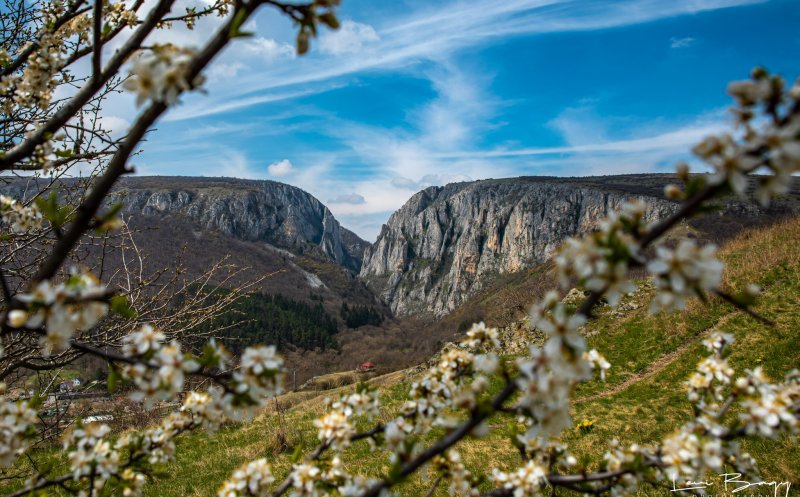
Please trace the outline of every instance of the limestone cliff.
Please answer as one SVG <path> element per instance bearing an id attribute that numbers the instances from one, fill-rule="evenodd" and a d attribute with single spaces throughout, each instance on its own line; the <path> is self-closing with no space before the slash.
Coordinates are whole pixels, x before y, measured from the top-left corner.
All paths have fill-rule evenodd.
<path id="1" fill-rule="evenodd" d="M 668 215 L 676 205 L 647 193 L 629 193 L 622 189 L 557 178 L 514 178 L 452 184 L 442 187 L 430 187 L 416 194 L 400 209 L 393 214 L 373 245 L 365 251 L 360 276 L 376 294 L 380 295 L 398 315 L 424 315 L 438 317 L 445 315 L 486 285 L 495 275 L 514 272 L 548 260 L 567 237 L 592 230 L 600 219 L 634 196 L 648 201 L 648 219 L 656 219 Z"/>
<path id="2" fill-rule="evenodd" d="M 184 216 L 201 229 L 218 231 L 225 235 L 246 241 L 261 241 L 298 254 L 314 252 L 354 271 L 358 271 L 364 250 L 368 244 L 341 226 L 325 205 L 303 190 L 286 184 L 270 181 L 256 181 L 216 178 L 143 177 L 123 179 L 112 196 L 112 201 L 122 200 L 124 213 L 152 216 Z"/>

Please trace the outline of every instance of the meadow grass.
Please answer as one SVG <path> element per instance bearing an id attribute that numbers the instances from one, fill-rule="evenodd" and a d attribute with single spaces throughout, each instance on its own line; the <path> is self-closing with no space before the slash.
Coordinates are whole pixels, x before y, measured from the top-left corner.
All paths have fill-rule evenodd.
<path id="1" fill-rule="evenodd" d="M 655 443 L 691 417 L 691 411 L 683 384 L 705 353 L 701 339 L 717 327 L 725 330 L 737 338 L 729 362 L 739 372 L 759 365 L 775 380 L 800 364 L 800 220 L 791 220 L 773 227 L 745 233 L 730 242 L 719 252 L 726 263 L 725 288 L 731 292 L 741 291 L 748 283 L 755 283 L 765 289 L 756 311 L 777 323 L 772 327 L 765 326 L 720 300 L 692 301 L 685 312 L 649 316 L 646 303 L 652 290 L 645 288 L 631 298 L 639 307 L 619 314 L 604 308 L 589 326 L 588 343 L 606 356 L 613 366 L 605 383 L 594 381 L 580 385 L 574 395 L 572 412 L 575 423 L 585 420 L 593 421 L 592 431 L 567 430 L 562 437 L 589 469 L 595 469 L 611 438 L 617 438 L 623 443 Z M 312 422 L 325 408 L 321 396 L 299 402 L 285 412 L 282 423 L 273 410 L 248 425 L 227 429 L 213 437 L 198 433 L 180 440 L 177 460 L 163 468 L 164 477 L 145 491 L 148 496 L 196 496 L 213 494 L 221 482 L 239 465 L 255 457 L 266 457 L 271 461 L 279 478 L 285 476 L 291 467 L 291 448 L 313 449 L 317 442 Z M 507 441 L 515 430 L 513 417 L 499 416 L 492 419 L 492 433 L 485 438 L 464 440 L 458 447 L 469 469 L 483 474 L 491 467 L 512 468 L 519 464 L 519 455 Z M 784 437 L 774 440 L 746 440 L 743 446 L 755 456 L 765 478 L 800 483 L 800 449 L 792 438 Z M 370 451 L 367 443 L 359 443 L 345 451 L 346 470 L 377 477 L 388 473 L 390 464 L 386 453 Z M 409 387 L 409 377 L 401 372 L 382 382 L 381 395 L 386 406 L 384 420 L 388 420 L 399 407 Z M 424 495 L 434 477 L 424 472 L 399 485 L 398 492 L 406 497 Z M 274 442 L 276 432 L 286 432 L 290 447 L 281 452 Z M 642 495 L 669 494 L 667 490 L 642 489 Z M 328 393 L 332 398 L 353 387 L 345 387 Z M 439 488 L 433 495 L 447 495 L 446 488 Z"/>
<path id="2" fill-rule="evenodd" d="M 749 283 L 756 283 L 765 290 L 755 310 L 776 323 L 774 327 L 765 326 L 720 300 L 693 301 L 684 312 L 650 316 L 646 304 L 653 290 L 647 286 L 626 300 L 629 310 L 620 313 L 604 307 L 587 327 L 588 344 L 605 355 L 612 365 L 606 382 L 592 381 L 578 386 L 573 397 L 572 413 L 575 423 L 587 420 L 593 423 L 591 431 L 568 430 L 561 436 L 588 471 L 596 468 L 612 437 L 625 444 L 649 444 L 657 442 L 691 417 L 691 408 L 682 385 L 706 353 L 701 339 L 717 328 L 733 334 L 736 340 L 729 361 L 739 374 L 758 365 L 775 381 L 800 363 L 800 218 L 768 228 L 744 233 L 727 244 L 720 253 L 726 263 L 725 288 L 732 293 L 742 290 Z M 310 452 L 318 443 L 312 421 L 325 410 L 324 397 L 334 398 L 355 388 L 350 385 L 320 393 L 300 392 L 283 395 L 252 423 L 225 427 L 214 435 L 196 433 L 179 439 L 176 460 L 162 467 L 143 493 L 149 497 L 185 497 L 214 495 L 221 483 L 242 463 L 264 456 L 272 463 L 276 477 L 282 479 L 290 471 L 295 451 Z M 485 475 L 493 467 L 511 469 L 520 464 L 518 452 L 507 442 L 517 429 L 514 418 L 501 414 L 491 419 L 492 432 L 485 438 L 464 440 L 457 446 L 469 470 Z M 800 451 L 794 438 L 782 437 L 775 440 L 744 440 L 743 447 L 755 456 L 765 478 L 796 483 L 790 494 L 795 496 L 800 485 Z M 391 466 L 386 452 L 372 451 L 365 442 L 358 442 L 344 453 L 345 468 L 350 472 L 379 477 L 388 474 Z M 413 372 L 400 371 L 369 380 L 378 387 L 385 407 L 380 421 L 388 421 L 396 414 L 409 388 Z M 424 471 L 396 487 L 400 496 L 424 496 L 435 476 Z M 640 495 L 670 495 L 670 491 L 642 488 Z M 61 453 L 53 452 L 49 461 L 56 467 L 64 465 Z M 447 495 L 446 487 L 436 489 L 433 495 Z"/>

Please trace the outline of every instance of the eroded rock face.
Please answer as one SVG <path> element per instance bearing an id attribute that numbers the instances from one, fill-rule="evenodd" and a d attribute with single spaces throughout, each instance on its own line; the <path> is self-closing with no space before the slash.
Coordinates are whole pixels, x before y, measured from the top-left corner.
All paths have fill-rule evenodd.
<path id="1" fill-rule="evenodd" d="M 176 178 L 132 178 L 122 181 L 112 196 L 112 201 L 119 200 L 123 201 L 123 213 L 152 216 L 181 215 L 196 223 L 200 229 L 213 229 L 229 236 L 248 241 L 262 241 L 296 253 L 304 253 L 310 250 L 317 250 L 337 263 L 355 271 L 359 270 L 364 250 L 369 244 L 340 226 L 328 208 L 307 192 L 292 186 L 271 181 L 255 181 L 224 179 Z"/>
<path id="2" fill-rule="evenodd" d="M 453 310 L 490 281 L 494 275 L 514 272 L 548 260 L 567 237 L 593 230 L 602 218 L 633 198 L 645 199 L 648 205 L 647 218 L 653 220 L 667 216 L 677 204 L 648 196 L 624 194 L 553 179 L 517 178 L 453 184 L 442 187 L 431 187 L 416 194 L 390 218 L 374 244 L 365 251 L 360 277 L 400 315 L 442 316 Z"/>

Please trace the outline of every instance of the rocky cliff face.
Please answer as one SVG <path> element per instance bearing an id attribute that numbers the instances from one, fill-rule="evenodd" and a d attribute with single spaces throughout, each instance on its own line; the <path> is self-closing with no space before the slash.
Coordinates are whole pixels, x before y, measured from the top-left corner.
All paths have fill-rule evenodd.
<path id="1" fill-rule="evenodd" d="M 424 315 L 438 317 L 447 314 L 484 286 L 494 275 L 514 272 L 548 260 L 567 237 L 592 230 L 598 221 L 630 199 L 637 197 L 648 201 L 648 219 L 662 218 L 674 210 L 675 204 L 644 194 L 634 194 L 554 178 L 515 178 L 453 184 L 442 187 L 431 187 L 414 195 L 384 226 L 376 242 L 365 251 L 360 277 L 400 315 Z"/>
<path id="2" fill-rule="evenodd" d="M 151 216 L 182 216 L 194 222 L 199 229 L 216 230 L 228 236 L 247 241 L 261 241 L 298 254 L 316 252 L 349 269 L 359 271 L 363 252 L 368 243 L 341 227 L 326 206 L 302 189 L 277 182 L 211 178 L 177 178 L 153 177 L 149 178 L 125 178 L 112 196 L 112 201 L 122 200 L 124 213 Z"/>

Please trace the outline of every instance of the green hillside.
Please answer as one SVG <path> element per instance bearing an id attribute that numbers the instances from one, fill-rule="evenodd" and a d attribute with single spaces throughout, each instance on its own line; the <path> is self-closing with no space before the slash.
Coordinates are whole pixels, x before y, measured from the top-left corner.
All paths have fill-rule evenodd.
<path id="1" fill-rule="evenodd" d="M 800 220 L 793 220 L 770 228 L 744 233 L 726 245 L 721 253 L 727 264 L 726 284 L 732 291 L 754 281 L 765 289 L 757 311 L 776 322 L 775 328 L 769 328 L 718 300 L 706 305 L 694 301 L 683 314 L 648 316 L 646 303 L 649 291 L 645 288 L 622 303 L 623 311 L 601 310 L 599 318 L 587 327 L 589 346 L 598 348 L 613 365 L 606 383 L 593 382 L 581 385 L 574 397 L 573 419 L 593 421 L 593 430 L 565 432 L 563 439 L 574 447 L 576 453 L 587 453 L 596 462 L 606 449 L 606 441 L 616 436 L 622 443 L 657 441 L 691 415 L 682 384 L 705 352 L 700 341 L 713 329 L 721 328 L 735 336 L 736 344 L 729 362 L 739 371 L 761 365 L 774 380 L 800 364 L 800 309 L 797 304 L 800 293 Z M 272 409 L 250 426 L 228 428 L 214 438 L 201 434 L 183 439 L 176 462 L 164 468 L 165 480 L 146 495 L 179 496 L 208 495 L 239 465 L 249 459 L 266 456 L 273 462 L 280 477 L 287 472 L 291 462 L 290 454 L 297 445 L 310 450 L 317 442 L 311 423 L 323 408 L 320 398 L 303 401 L 278 416 Z M 800 482 L 800 450 L 795 441 L 784 438 L 776 440 L 746 440 L 745 447 L 759 462 L 764 478 Z M 459 448 L 471 470 L 484 470 L 492 464 L 511 468 L 518 463 L 518 456 L 507 442 L 513 418 L 495 420 L 495 430 L 486 439 L 464 441 Z M 365 443 L 352 447 L 346 461 L 348 471 L 380 475 L 388 471 L 388 461 L 384 454 L 370 454 Z M 389 410 L 398 407 L 408 386 L 410 374 L 396 374 L 384 379 L 383 396 Z M 402 496 L 423 496 L 430 482 L 420 475 L 400 486 Z M 290 404 L 292 393 L 278 401 Z M 447 495 L 443 487 L 435 495 Z"/>
<path id="2" fill-rule="evenodd" d="M 694 301 L 683 314 L 648 316 L 647 303 L 651 291 L 645 282 L 636 294 L 625 298 L 619 310 L 601 309 L 597 319 L 585 327 L 589 346 L 599 349 L 613 365 L 605 384 L 595 381 L 581 385 L 573 397 L 573 422 L 592 421 L 593 430 L 568 430 L 562 437 L 576 455 L 587 454 L 585 461 L 598 461 L 607 448 L 607 441 L 615 437 L 623 443 L 647 444 L 659 440 L 692 415 L 682 384 L 705 353 L 701 340 L 714 329 L 723 329 L 737 338 L 729 362 L 739 372 L 760 365 L 774 380 L 800 365 L 800 241 L 800 218 L 771 227 L 743 233 L 728 243 L 720 252 L 727 265 L 725 285 L 732 291 L 740 290 L 748 283 L 756 283 L 765 290 L 756 310 L 776 323 L 768 328 L 722 301 L 713 300 L 707 305 Z M 222 481 L 243 462 L 260 457 L 269 458 L 279 479 L 286 475 L 292 463 L 292 453 L 298 450 L 308 452 L 318 443 L 312 422 L 324 409 L 323 397 L 335 397 L 354 388 L 350 385 L 318 394 L 311 392 L 289 393 L 279 398 L 253 423 L 226 427 L 214 436 L 198 433 L 179 439 L 177 458 L 157 475 L 158 485 L 145 486 L 145 496 L 212 496 Z M 480 473 L 496 466 L 507 469 L 519 465 L 519 455 L 507 441 L 516 424 L 512 416 L 493 417 L 491 435 L 482 439 L 468 439 L 457 446 L 470 470 Z M 782 438 L 775 440 L 745 440 L 744 447 L 756 457 L 765 479 L 794 482 L 790 495 L 796 495 L 800 480 L 800 451 L 795 440 Z M 410 369 L 369 380 L 380 388 L 385 406 L 383 421 L 390 420 L 397 411 L 415 373 Z M 379 476 L 390 471 L 387 454 L 370 452 L 367 444 L 361 441 L 348 449 L 345 459 L 346 471 Z M 424 496 L 432 480 L 423 473 L 397 487 L 401 496 Z M 658 491 L 645 487 L 640 495 L 669 495 L 668 490 Z M 432 495 L 448 495 L 444 485 Z M 596 469 L 596 463 L 588 463 L 587 470 Z"/>

